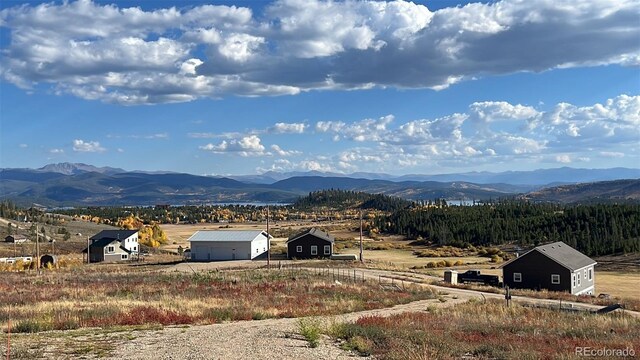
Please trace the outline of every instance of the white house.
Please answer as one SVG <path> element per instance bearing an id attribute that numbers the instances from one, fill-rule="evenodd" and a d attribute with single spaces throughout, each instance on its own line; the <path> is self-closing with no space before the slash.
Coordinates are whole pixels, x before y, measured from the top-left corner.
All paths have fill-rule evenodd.
<path id="1" fill-rule="evenodd" d="M 139 251 L 139 230 L 104 230 L 90 238 L 92 244 L 96 243 L 99 241 L 106 241 L 104 239 L 116 240 L 121 243 L 119 246 L 129 253 L 137 254 Z"/>
<path id="2" fill-rule="evenodd" d="M 265 253 L 268 248 L 268 242 L 271 237 L 265 231 L 255 230 L 244 231 L 236 230 L 230 231 L 202 230 L 195 233 L 189 238 L 191 254 L 191 260 L 196 261 L 231 260 L 250 260 Z"/>

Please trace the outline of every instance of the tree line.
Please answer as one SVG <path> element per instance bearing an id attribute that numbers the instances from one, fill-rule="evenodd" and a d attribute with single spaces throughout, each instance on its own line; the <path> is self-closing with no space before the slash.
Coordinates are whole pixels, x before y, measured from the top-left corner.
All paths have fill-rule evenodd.
<path id="1" fill-rule="evenodd" d="M 420 238 L 435 244 L 459 246 L 477 245 L 486 246 L 510 243 L 528 246 L 561 241 L 590 256 L 620 253 L 640 252 L 640 205 L 626 204 L 561 205 L 532 203 L 523 201 L 503 201 L 473 206 L 423 206 L 398 210 L 389 215 L 378 216 L 373 223 L 373 228 L 382 233 L 400 234 L 412 239 Z"/>

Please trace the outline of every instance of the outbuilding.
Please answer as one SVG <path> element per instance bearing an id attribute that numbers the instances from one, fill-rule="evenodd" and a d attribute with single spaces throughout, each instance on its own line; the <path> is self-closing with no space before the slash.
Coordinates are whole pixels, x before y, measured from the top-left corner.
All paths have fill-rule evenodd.
<path id="1" fill-rule="evenodd" d="M 334 245 L 335 241 L 334 237 L 327 233 L 312 227 L 311 229 L 299 233 L 289 238 L 287 242 L 287 255 L 288 259 L 330 258 L 333 253 Z"/>
<path id="2" fill-rule="evenodd" d="M 29 239 L 22 235 L 9 235 L 5 237 L 5 242 L 14 243 L 21 243 L 28 242 L 29 240 Z"/>
<path id="3" fill-rule="evenodd" d="M 504 284 L 511 288 L 532 289 L 536 290 L 545 289 L 553 291 L 567 291 L 574 295 L 592 295 L 595 291 L 595 276 L 594 267 L 598 262 L 562 242 L 555 242 L 550 244 L 539 246 L 514 259 L 507 262 L 502 265 Z"/>
<path id="4" fill-rule="evenodd" d="M 202 230 L 196 232 L 189 238 L 191 258 L 192 261 L 208 261 L 231 260 L 248 260 L 253 259 L 267 252 L 269 245 L 269 241 L 272 237 L 264 231 L 256 230 L 231 230 L 227 231 L 221 230 Z"/>

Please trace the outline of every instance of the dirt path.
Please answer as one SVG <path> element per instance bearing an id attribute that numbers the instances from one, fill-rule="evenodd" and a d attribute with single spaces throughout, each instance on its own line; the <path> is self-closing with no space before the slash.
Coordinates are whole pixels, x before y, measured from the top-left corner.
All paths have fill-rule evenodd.
<path id="1" fill-rule="evenodd" d="M 344 350 L 326 337 L 317 348 L 310 348 L 305 340 L 298 334 L 297 319 L 271 319 L 269 320 L 240 322 L 202 326 L 182 327 L 169 327 L 161 330 L 142 332 L 134 339 L 119 345 L 113 354 L 112 359 L 265 359 L 345 359 L 357 356 Z M 471 290 L 432 286 L 445 295 L 438 299 L 424 300 L 390 308 L 365 311 L 341 315 L 322 317 L 323 323 L 354 321 L 363 316 L 370 315 L 387 316 L 398 313 L 412 311 L 424 311 L 430 307 L 449 307 L 475 298 L 481 300 L 490 298 L 503 299 L 503 294 L 483 293 Z M 379 281 L 384 277 L 387 284 L 392 277 L 396 286 L 401 286 L 402 282 L 421 283 L 433 280 L 431 276 L 418 274 L 368 269 L 358 269 L 357 273 L 362 273 L 368 281 Z M 559 303 L 555 300 L 538 299 L 514 296 L 512 300 L 522 303 L 551 306 Z M 576 308 L 592 310 L 599 307 L 587 304 L 565 302 L 565 307 L 569 304 Z M 633 316 L 640 316 L 637 312 L 626 312 Z M 199 270 L 207 266 L 198 266 Z"/>
<path id="2" fill-rule="evenodd" d="M 246 321 L 211 325 L 184 327 L 168 327 L 161 330 L 138 332 L 135 339 L 121 342 L 109 359 L 135 359 L 139 360 L 164 359 L 346 359 L 360 356 L 341 349 L 336 343 L 325 337 L 317 348 L 310 348 L 306 340 L 298 334 L 298 319 L 287 318 L 256 321 Z M 450 298 L 445 302 L 435 299 L 419 301 L 386 309 L 380 309 L 333 316 L 321 317 L 323 323 L 354 321 L 360 317 L 368 315 L 380 315 L 384 316 L 409 311 L 425 311 L 428 307 L 439 306 L 437 307 L 451 306 L 464 300 Z"/>

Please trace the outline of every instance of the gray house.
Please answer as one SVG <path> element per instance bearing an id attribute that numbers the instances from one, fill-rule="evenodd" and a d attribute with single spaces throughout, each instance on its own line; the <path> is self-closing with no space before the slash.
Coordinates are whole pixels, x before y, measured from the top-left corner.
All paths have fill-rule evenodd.
<path id="1" fill-rule="evenodd" d="M 545 289 L 556 291 L 567 291 L 574 295 L 592 295 L 595 291 L 595 278 L 594 267 L 597 262 L 562 242 L 553 243 L 536 247 L 522 255 L 507 262 L 502 265 L 504 284 L 511 288 L 532 289 L 536 290 Z"/>
<path id="2" fill-rule="evenodd" d="M 289 238 L 287 242 L 287 257 L 290 259 L 329 258 L 333 253 L 333 251 L 335 240 L 331 235 L 315 228 L 310 229 L 297 234 Z"/>

